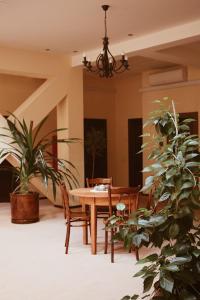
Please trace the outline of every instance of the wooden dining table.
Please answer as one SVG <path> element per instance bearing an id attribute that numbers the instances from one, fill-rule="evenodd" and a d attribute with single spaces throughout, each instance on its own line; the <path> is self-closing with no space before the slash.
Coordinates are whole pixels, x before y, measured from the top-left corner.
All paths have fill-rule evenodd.
<path id="1" fill-rule="evenodd" d="M 86 205 L 90 206 L 91 220 L 91 253 L 96 255 L 97 251 L 97 215 L 96 210 L 97 212 L 97 207 L 102 207 L 109 206 L 108 196 L 108 192 L 106 191 L 95 191 L 91 188 L 77 188 L 79 189 L 74 189 L 69 191 L 69 194 L 78 197 L 80 202 L 82 206 L 82 211 L 86 211 Z M 83 243 L 86 244 L 87 242 L 87 230 L 86 226 L 83 226 Z M 119 198 L 115 196 L 116 197 L 112 197 L 112 204 L 115 205 L 119 202 Z M 125 204 L 126 200 L 122 199 Z"/>

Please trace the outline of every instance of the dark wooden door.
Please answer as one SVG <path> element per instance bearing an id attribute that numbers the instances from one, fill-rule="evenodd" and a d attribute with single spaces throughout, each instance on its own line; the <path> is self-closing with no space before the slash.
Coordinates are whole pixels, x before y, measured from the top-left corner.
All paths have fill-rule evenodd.
<path id="1" fill-rule="evenodd" d="M 195 119 L 195 121 L 188 124 L 190 128 L 190 133 L 193 134 L 197 134 L 198 136 L 198 112 L 187 112 L 185 113 L 180 113 L 179 116 L 179 120 L 182 121 L 185 119 L 192 118 L 190 119 Z"/>
<path id="2" fill-rule="evenodd" d="M 107 119 L 84 119 L 84 151 L 85 173 L 85 178 L 100 177 L 107 177 Z"/>
<path id="3" fill-rule="evenodd" d="M 136 186 L 141 185 L 142 187 L 142 176 L 143 162 L 143 158 L 142 153 L 137 154 L 141 149 L 142 142 L 142 138 L 140 137 L 142 134 L 142 126 L 143 126 L 141 117 L 137 119 L 129 119 L 128 122 L 128 140 L 129 160 L 129 185 L 132 186 Z"/>

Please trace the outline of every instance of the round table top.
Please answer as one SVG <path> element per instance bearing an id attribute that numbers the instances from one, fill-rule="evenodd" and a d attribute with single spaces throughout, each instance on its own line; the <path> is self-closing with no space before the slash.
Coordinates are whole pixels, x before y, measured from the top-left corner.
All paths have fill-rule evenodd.
<path id="1" fill-rule="evenodd" d="M 79 188 L 77 189 L 69 190 L 69 194 L 74 195 L 72 196 L 84 197 L 99 198 L 103 198 L 108 197 L 108 191 L 95 191 L 91 188 Z"/>

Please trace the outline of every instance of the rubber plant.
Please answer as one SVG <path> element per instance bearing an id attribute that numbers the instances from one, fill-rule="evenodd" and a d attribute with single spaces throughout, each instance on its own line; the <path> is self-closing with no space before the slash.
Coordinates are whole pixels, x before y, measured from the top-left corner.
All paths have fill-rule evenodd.
<path id="1" fill-rule="evenodd" d="M 116 226 L 120 225 L 116 238 L 123 240 L 128 247 L 135 246 L 139 247 L 143 246 L 156 248 L 154 253 L 138 261 L 139 264 L 145 264 L 143 268 L 133 276 L 141 276 L 143 279 L 143 295 L 124 296 L 122 300 L 135 299 L 168 300 L 196 300 L 200 299 L 200 228 L 198 216 L 200 209 L 200 193 L 199 184 L 200 168 L 199 139 L 197 135 L 190 134 L 190 130 L 189 123 L 195 121 L 189 118 L 179 123 L 179 117 L 175 110 L 175 106 L 173 100 L 168 104 L 170 99 L 164 98 L 165 99 L 155 101 L 160 107 L 149 115 L 150 117 L 145 126 L 153 126 L 155 129 L 154 133 L 150 132 L 144 134 L 145 138 L 149 136 L 149 141 L 142 146 L 142 151 L 151 150 L 148 158 L 152 163 L 144 168 L 143 172 L 148 173 L 142 192 L 152 192 L 152 204 L 150 210 L 141 208 L 132 215 L 128 221 L 125 220 L 121 217 L 113 217 L 112 222 L 112 226 Z"/>

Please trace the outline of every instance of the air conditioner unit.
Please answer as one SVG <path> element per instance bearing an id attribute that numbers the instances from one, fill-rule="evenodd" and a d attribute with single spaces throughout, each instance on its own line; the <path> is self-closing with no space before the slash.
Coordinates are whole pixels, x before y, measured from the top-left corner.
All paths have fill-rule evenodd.
<path id="1" fill-rule="evenodd" d="M 182 82 L 187 80 L 187 73 L 185 68 L 180 68 L 176 69 L 169 69 L 165 71 L 153 73 L 152 72 L 149 76 L 149 84 L 152 86 L 163 85 L 175 83 Z"/>

